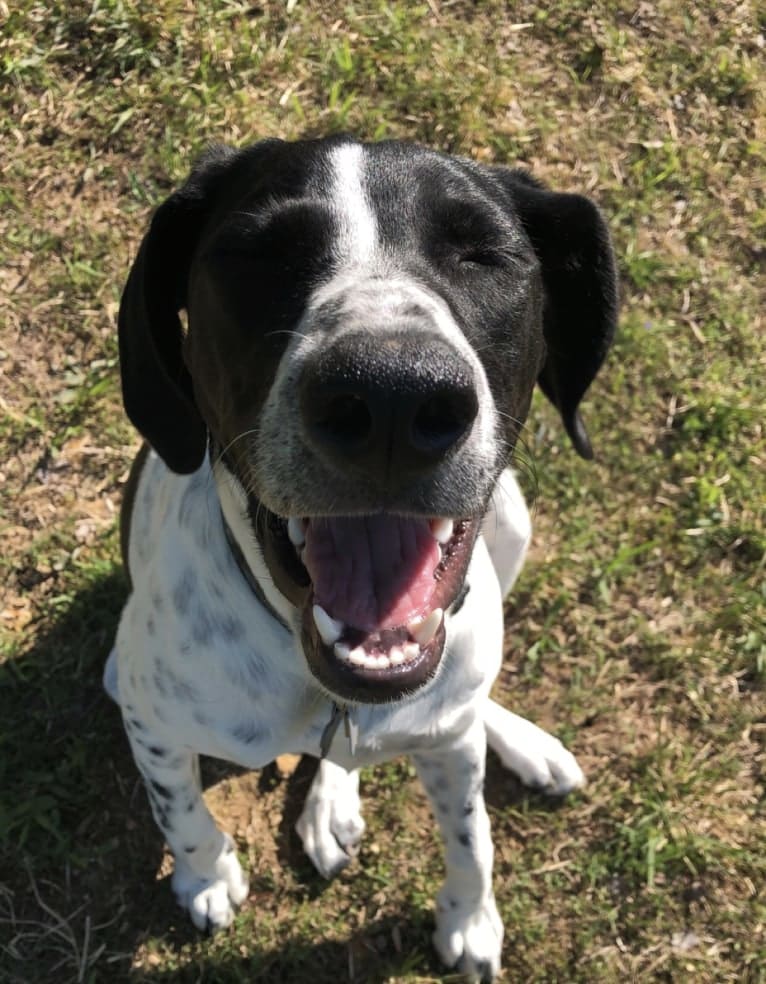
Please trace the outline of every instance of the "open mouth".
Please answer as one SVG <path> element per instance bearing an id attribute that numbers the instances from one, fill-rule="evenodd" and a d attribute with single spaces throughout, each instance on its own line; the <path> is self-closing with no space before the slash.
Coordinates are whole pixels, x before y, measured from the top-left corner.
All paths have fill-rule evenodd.
<path id="1" fill-rule="evenodd" d="M 343 700 L 372 703 L 395 700 L 422 687 L 436 673 L 445 643 L 444 615 L 460 595 L 480 521 L 476 519 L 415 518 L 389 514 L 361 516 L 295 517 L 285 520 L 261 508 L 250 513 L 259 520 L 259 533 L 265 557 L 277 587 L 302 611 L 302 644 L 309 668 L 326 689 Z"/>

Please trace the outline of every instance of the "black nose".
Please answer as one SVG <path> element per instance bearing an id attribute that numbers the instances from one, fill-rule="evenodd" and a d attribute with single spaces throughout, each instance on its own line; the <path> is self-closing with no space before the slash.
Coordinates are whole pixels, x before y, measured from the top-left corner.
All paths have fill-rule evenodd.
<path id="1" fill-rule="evenodd" d="M 469 433 L 479 407 L 473 374 L 469 365 L 442 338 L 433 335 L 362 333 L 348 333 L 305 366 L 299 386 L 300 406 L 307 437 L 319 454 L 344 468 L 352 466 L 385 485 L 431 470 L 459 446 Z"/>

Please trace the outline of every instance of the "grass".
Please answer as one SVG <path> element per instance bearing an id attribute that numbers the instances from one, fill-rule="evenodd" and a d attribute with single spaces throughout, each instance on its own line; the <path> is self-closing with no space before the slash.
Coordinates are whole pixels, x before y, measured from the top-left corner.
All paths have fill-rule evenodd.
<path id="1" fill-rule="evenodd" d="M 598 461 L 576 461 L 551 410 L 536 398 L 525 437 L 536 475 L 535 547 L 507 611 L 507 658 L 496 690 L 506 704 L 562 735 L 590 777 L 586 793 L 560 805 L 526 792 L 491 759 L 486 789 L 496 842 L 496 895 L 506 924 L 505 981 L 644 981 L 757 982 L 766 980 L 764 765 L 766 406 L 766 349 L 763 338 L 763 17 L 751 1 L 689 4 L 559 1 L 546 5 L 436 0 L 416 4 L 367 0 L 345 4 L 86 0 L 0 3 L 0 289 L 5 297 L 0 324 L 0 525 L 4 546 L 0 563 L 0 979 L 9 981 L 448 981 L 430 948 L 432 901 L 441 876 L 440 851 L 422 792 L 405 761 L 363 774 L 368 830 L 358 863 L 329 886 L 313 873 L 290 830 L 311 774 L 306 762 L 291 779 L 208 766 L 208 796 L 252 872 L 252 893 L 231 931 L 212 941 L 199 937 L 174 908 L 167 882 L 168 866 L 115 713 L 100 690 L 100 675 L 124 595 L 115 528 L 120 492 L 137 441 L 120 410 L 115 325 L 119 293 L 150 209 L 170 191 L 206 143 L 351 130 L 365 137 L 407 137 L 484 160 L 525 165 L 556 188 L 589 192 L 601 203 L 613 231 L 622 281 L 621 329 L 612 356 L 584 406 Z"/>

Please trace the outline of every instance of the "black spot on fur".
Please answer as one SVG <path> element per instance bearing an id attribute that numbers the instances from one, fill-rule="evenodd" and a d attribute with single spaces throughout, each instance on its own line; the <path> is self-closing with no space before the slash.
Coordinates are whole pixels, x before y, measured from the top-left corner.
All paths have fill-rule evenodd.
<path id="1" fill-rule="evenodd" d="M 243 722 L 231 730 L 232 737 L 236 740 L 245 744 L 254 744 L 262 740 L 266 737 L 266 730 L 251 722 Z"/>
<path id="2" fill-rule="evenodd" d="M 157 795 L 166 800 L 171 800 L 174 795 L 172 790 L 156 781 L 151 778 L 150 783 L 151 788 Z"/>
<path id="3" fill-rule="evenodd" d="M 466 804 L 463 809 L 463 816 L 468 816 L 473 813 L 475 808 L 473 804 Z"/>
<path id="4" fill-rule="evenodd" d="M 457 835 L 457 838 L 460 844 L 465 847 L 469 847 L 471 842 L 470 834 L 466 832 L 462 832 Z"/>
<path id="5" fill-rule="evenodd" d="M 198 692 L 190 683 L 174 674 L 169 672 L 168 677 L 172 692 L 173 699 L 178 702 L 184 703 L 195 702 L 198 698 Z"/>
<path id="6" fill-rule="evenodd" d="M 433 782 L 435 788 L 441 791 L 447 790 L 450 786 L 449 779 L 443 771 L 439 771 L 434 777 Z"/>
<path id="7" fill-rule="evenodd" d="M 223 641 L 227 643 L 235 643 L 241 641 L 245 635 L 245 630 L 241 621 L 233 616 L 227 615 L 220 619 L 216 624 L 216 628 Z"/>
<path id="8" fill-rule="evenodd" d="M 160 668 L 155 672 L 153 680 L 154 687 L 159 695 L 166 700 L 170 694 L 166 685 L 166 674 Z"/>
<path id="9" fill-rule="evenodd" d="M 185 846 L 183 849 L 185 853 L 190 854 L 194 853 L 197 849 L 196 846 Z"/>
<path id="10" fill-rule="evenodd" d="M 205 646 L 209 645 L 213 638 L 214 628 L 213 623 L 205 611 L 197 610 L 194 615 L 191 628 L 192 636 L 195 643 L 200 646 Z"/>
<path id="11" fill-rule="evenodd" d="M 172 600 L 175 608 L 179 615 L 186 615 L 191 609 L 192 602 L 197 590 L 197 577 L 195 571 L 190 568 L 186 568 L 181 577 L 174 587 L 172 593 Z"/>
<path id="12" fill-rule="evenodd" d="M 167 754 L 167 750 L 159 746 L 154 745 L 152 746 L 148 746 L 148 751 L 154 756 L 160 758 L 164 758 Z"/>

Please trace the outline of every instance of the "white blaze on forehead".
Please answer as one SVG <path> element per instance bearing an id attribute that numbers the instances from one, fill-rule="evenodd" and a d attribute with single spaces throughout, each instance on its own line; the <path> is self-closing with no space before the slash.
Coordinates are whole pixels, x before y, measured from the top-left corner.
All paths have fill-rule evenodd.
<path id="1" fill-rule="evenodd" d="M 372 259 L 377 247 L 377 223 L 364 191 L 364 174 L 365 152 L 363 147 L 355 144 L 344 144 L 332 149 L 330 159 L 332 174 L 332 206 L 338 220 L 339 234 L 338 252 L 344 260 L 350 260 L 355 263 L 363 263 Z"/>

